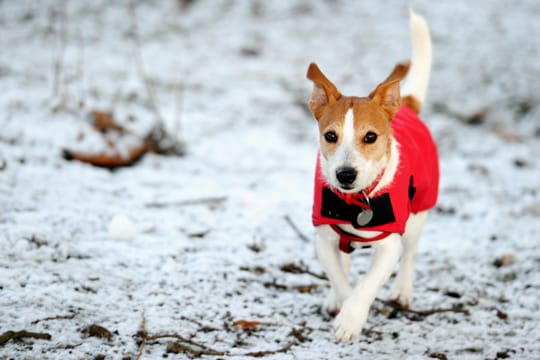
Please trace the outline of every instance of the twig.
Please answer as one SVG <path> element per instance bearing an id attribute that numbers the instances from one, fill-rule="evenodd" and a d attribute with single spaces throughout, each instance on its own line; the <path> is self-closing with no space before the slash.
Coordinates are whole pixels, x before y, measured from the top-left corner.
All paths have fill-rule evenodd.
<path id="1" fill-rule="evenodd" d="M 245 356 L 258 357 L 262 357 L 267 355 L 271 355 L 280 353 L 284 353 L 288 351 L 295 345 L 298 343 L 298 339 L 295 338 L 286 344 L 286 345 L 281 348 L 274 350 L 269 350 L 250 352 L 242 354 L 231 354 L 229 355 L 236 356 Z"/>
<path id="2" fill-rule="evenodd" d="M 182 315 L 180 319 L 182 320 L 191 322 L 199 326 L 199 331 L 206 332 L 218 331 L 221 329 L 207 325 L 204 324 L 197 320 L 190 318 L 186 316 Z"/>
<path id="3" fill-rule="evenodd" d="M 153 335 L 149 335 L 144 333 L 143 341 L 153 341 L 163 339 L 175 339 L 181 342 L 176 344 L 179 346 L 180 351 L 186 351 L 192 354 L 198 356 L 205 355 L 224 356 L 228 354 L 225 352 L 216 350 L 209 347 L 205 345 L 184 337 L 178 334 L 174 333 Z M 136 335 L 141 336 L 140 332 Z M 191 345 L 191 347 L 186 345 L 185 344 Z M 135 359 L 139 359 L 138 357 Z"/>
<path id="4" fill-rule="evenodd" d="M 78 315 L 75 312 L 69 315 L 60 315 L 56 316 L 48 317 L 41 319 L 35 320 L 30 323 L 33 325 L 35 325 L 39 323 L 44 321 L 59 320 L 70 320 L 76 317 Z"/>
<path id="5" fill-rule="evenodd" d="M 186 200 L 175 202 L 154 202 L 145 204 L 145 207 L 150 208 L 158 208 L 182 206 L 205 205 L 217 205 L 223 203 L 228 199 L 225 195 L 220 197 L 214 197 L 195 199 Z"/>
<path id="6" fill-rule="evenodd" d="M 48 351 L 63 350 L 69 350 L 74 349 L 82 345 L 84 343 L 80 343 L 76 344 L 61 344 L 48 348 L 47 352 Z"/>
<path id="7" fill-rule="evenodd" d="M 77 37 L 78 50 L 78 54 L 76 66 L 76 74 L 79 81 L 79 97 L 77 106 L 80 108 L 84 107 L 85 103 L 86 103 L 85 99 L 84 78 L 84 61 L 85 57 L 84 50 L 85 50 L 84 45 L 84 38 L 80 27 L 77 27 L 76 35 Z"/>
<path id="8" fill-rule="evenodd" d="M 308 269 L 304 264 L 298 265 L 297 265 L 293 263 L 287 263 L 280 266 L 280 270 L 287 273 L 300 274 L 307 274 L 312 276 L 318 279 L 324 280 L 328 280 L 328 278 L 323 274 L 318 274 Z"/>
<path id="9" fill-rule="evenodd" d="M 155 100 L 154 93 L 144 69 L 142 57 L 141 44 L 138 27 L 136 5 L 134 1 L 130 1 L 129 6 L 130 18 L 132 19 L 131 28 L 131 33 L 133 37 L 134 41 L 134 49 L 133 49 L 136 68 L 142 81 L 146 91 L 148 99 L 149 104 L 151 109 L 154 113 L 160 123 L 164 124 L 164 119 L 159 111 Z"/>
<path id="10" fill-rule="evenodd" d="M 310 240 L 306 235 L 302 233 L 298 227 L 292 220 L 289 215 L 285 215 L 284 218 L 285 220 L 292 229 L 302 241 L 306 242 L 310 242 Z"/>
<path id="11" fill-rule="evenodd" d="M 208 355 L 213 356 L 242 356 L 261 357 L 274 354 L 287 352 L 300 341 L 296 338 L 292 340 L 282 347 L 274 350 L 266 350 L 241 353 L 233 353 L 226 351 L 218 351 L 198 342 L 192 340 L 175 333 L 170 334 L 148 335 L 143 339 L 150 341 L 162 339 L 175 339 L 179 341 L 174 343 L 174 346 L 169 347 L 169 351 L 177 353 L 184 351 L 196 356 Z M 139 357 L 135 358 L 139 360 Z"/>
<path id="12" fill-rule="evenodd" d="M 139 360 L 141 358 L 142 354 L 143 353 L 147 335 L 145 315 L 144 312 L 142 314 L 140 327 L 138 333 L 137 331 L 137 336 L 141 339 L 141 343 L 137 354 L 135 360 Z"/>
<path id="13" fill-rule="evenodd" d="M 173 339 L 177 341 L 168 344 L 167 348 L 167 352 L 176 353 L 187 353 L 196 357 L 200 357 L 205 355 L 212 356 L 218 356 L 227 357 L 231 356 L 246 357 L 260 357 L 287 352 L 295 345 L 308 339 L 303 336 L 304 329 L 293 329 L 289 335 L 293 337 L 293 339 L 280 348 L 273 350 L 267 350 L 244 352 L 219 351 L 204 344 L 185 337 L 177 333 L 168 333 L 152 335 L 148 334 L 146 327 L 146 321 L 143 313 L 140 329 L 135 336 L 139 338 L 141 342 L 139 346 L 139 350 L 135 360 L 140 360 L 144 349 L 145 344 L 149 341 L 155 341 L 165 339 Z"/>
<path id="14" fill-rule="evenodd" d="M 362 329 L 362 334 L 366 335 L 364 336 L 372 337 L 374 341 L 379 341 L 383 339 L 383 337 L 384 333 L 380 331 L 374 329 L 375 326 L 372 326 L 372 327 L 364 329 Z"/>
<path id="15" fill-rule="evenodd" d="M 144 69 L 143 57 L 141 48 L 142 48 L 137 19 L 137 14 L 135 1 L 130 1 L 128 8 L 132 19 L 131 26 L 131 31 L 134 42 L 133 56 L 135 61 L 136 69 L 141 79 L 146 91 L 149 107 L 157 119 L 157 123 L 146 137 L 146 143 L 150 146 L 149 150 L 161 154 L 173 154 L 179 156 L 184 156 L 186 151 L 185 145 L 177 136 L 177 134 L 172 135 L 167 132 L 165 124 L 165 119 L 159 110 L 154 92 L 148 77 Z"/>
<path id="16" fill-rule="evenodd" d="M 11 340 L 17 340 L 25 338 L 30 338 L 47 340 L 51 340 L 51 335 L 47 333 L 41 333 L 31 332 L 24 330 L 20 331 L 7 331 L 0 335 L 0 345 L 4 345 L 6 343 Z"/>
<path id="17" fill-rule="evenodd" d="M 62 0 L 61 7 L 56 14 L 54 11 L 54 20 L 55 24 L 58 16 L 60 20 L 59 29 L 58 28 L 59 34 L 54 34 L 58 36 L 58 44 L 59 48 L 56 49 L 56 55 L 53 64 L 52 97 L 53 101 L 58 101 L 58 103 L 52 105 L 54 111 L 58 110 L 60 107 L 65 106 L 65 94 L 61 93 L 62 75 L 64 64 L 64 58 L 66 50 L 67 36 L 67 2 Z M 62 100 L 58 100 L 60 96 Z"/>
<path id="18" fill-rule="evenodd" d="M 395 310 L 403 313 L 407 313 L 417 315 L 422 317 L 426 317 L 435 314 L 448 312 L 461 313 L 466 315 L 470 314 L 469 310 L 460 307 L 454 308 L 436 308 L 425 310 L 417 310 L 406 308 L 394 301 L 384 300 L 377 298 L 378 301 L 386 305 L 391 307 Z"/>

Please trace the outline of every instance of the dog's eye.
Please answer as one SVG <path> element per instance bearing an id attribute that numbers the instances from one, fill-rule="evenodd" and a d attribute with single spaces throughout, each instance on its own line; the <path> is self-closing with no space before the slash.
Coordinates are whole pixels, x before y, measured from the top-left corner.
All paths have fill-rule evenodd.
<path id="1" fill-rule="evenodd" d="M 373 132 L 369 131 L 365 136 L 363 140 L 365 144 L 370 144 L 374 143 L 377 139 L 378 135 Z"/>
<path id="2" fill-rule="evenodd" d="M 324 134 L 324 136 L 325 140 L 330 143 L 336 143 L 338 139 L 337 134 L 333 131 L 329 131 Z"/>

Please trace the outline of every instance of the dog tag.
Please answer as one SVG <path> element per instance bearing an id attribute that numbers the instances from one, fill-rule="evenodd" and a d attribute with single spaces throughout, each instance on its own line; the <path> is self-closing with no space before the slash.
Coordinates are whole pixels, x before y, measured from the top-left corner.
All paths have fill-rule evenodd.
<path id="1" fill-rule="evenodd" d="M 357 222 L 360 226 L 364 226 L 366 225 L 372 220 L 373 216 L 373 211 L 370 209 L 364 209 L 358 214 L 357 218 Z"/>

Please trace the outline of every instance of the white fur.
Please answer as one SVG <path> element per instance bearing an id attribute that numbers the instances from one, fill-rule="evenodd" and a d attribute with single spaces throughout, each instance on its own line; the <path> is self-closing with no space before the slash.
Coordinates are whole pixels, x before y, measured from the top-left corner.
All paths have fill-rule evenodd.
<path id="1" fill-rule="evenodd" d="M 350 266 L 349 255 L 341 253 L 338 247 L 339 236 L 328 224 L 316 228 L 317 234 L 316 247 L 318 256 L 327 274 L 331 284 L 331 289 L 323 305 L 323 310 L 332 313 L 340 312 L 334 322 L 334 327 L 336 338 L 339 342 L 349 341 L 358 336 L 365 322 L 372 303 L 377 293 L 390 276 L 399 260 L 401 246 L 399 234 L 393 233 L 384 239 L 364 244 L 368 244 L 375 248 L 375 252 L 371 266 L 363 279 L 352 289 L 349 283 L 348 278 Z M 403 239 L 403 256 L 393 289 L 392 297 L 406 307 L 411 303 L 414 275 L 414 264 L 416 255 L 417 243 L 427 216 L 427 212 L 422 212 L 410 216 L 407 222 L 406 229 Z"/>
<path id="2" fill-rule="evenodd" d="M 426 20 L 421 16 L 417 14 L 410 8 L 410 27 L 412 42 L 412 55 L 411 66 L 407 82 L 403 85 L 401 92 L 403 96 L 409 95 L 413 95 L 420 103 L 424 103 L 429 82 L 432 59 L 432 49 L 430 33 Z"/>

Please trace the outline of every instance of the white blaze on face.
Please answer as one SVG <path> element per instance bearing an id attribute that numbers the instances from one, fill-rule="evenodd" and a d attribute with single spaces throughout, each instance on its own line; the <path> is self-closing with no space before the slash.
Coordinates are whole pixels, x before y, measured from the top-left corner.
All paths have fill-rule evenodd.
<path id="1" fill-rule="evenodd" d="M 341 137 L 335 150 L 326 160 L 321 155 L 321 165 L 323 174 L 330 186 L 337 188 L 346 193 L 354 193 L 359 192 L 370 186 L 382 169 L 387 160 L 385 155 L 382 160 L 376 161 L 366 158 L 360 149 L 357 140 L 359 134 L 356 134 L 354 113 L 351 107 L 346 113 L 344 119 L 341 133 Z M 357 172 L 357 176 L 352 189 L 343 189 L 336 177 L 336 171 L 343 167 L 353 167 Z"/>
<path id="2" fill-rule="evenodd" d="M 339 168 L 345 166 L 351 166 L 351 162 L 353 157 L 354 157 L 353 153 L 355 152 L 355 141 L 354 118 L 354 114 L 351 107 L 345 115 L 342 132 L 342 138 L 333 156 L 333 168 L 334 172 Z"/>
<path id="3" fill-rule="evenodd" d="M 333 187 L 342 190 L 336 176 L 336 171 L 340 168 L 345 166 L 349 167 L 353 167 L 354 158 L 358 156 L 355 146 L 354 114 L 351 107 L 345 114 L 342 124 L 341 134 L 334 152 L 325 159 L 322 155 L 321 158 L 322 172 L 328 183 Z"/>

